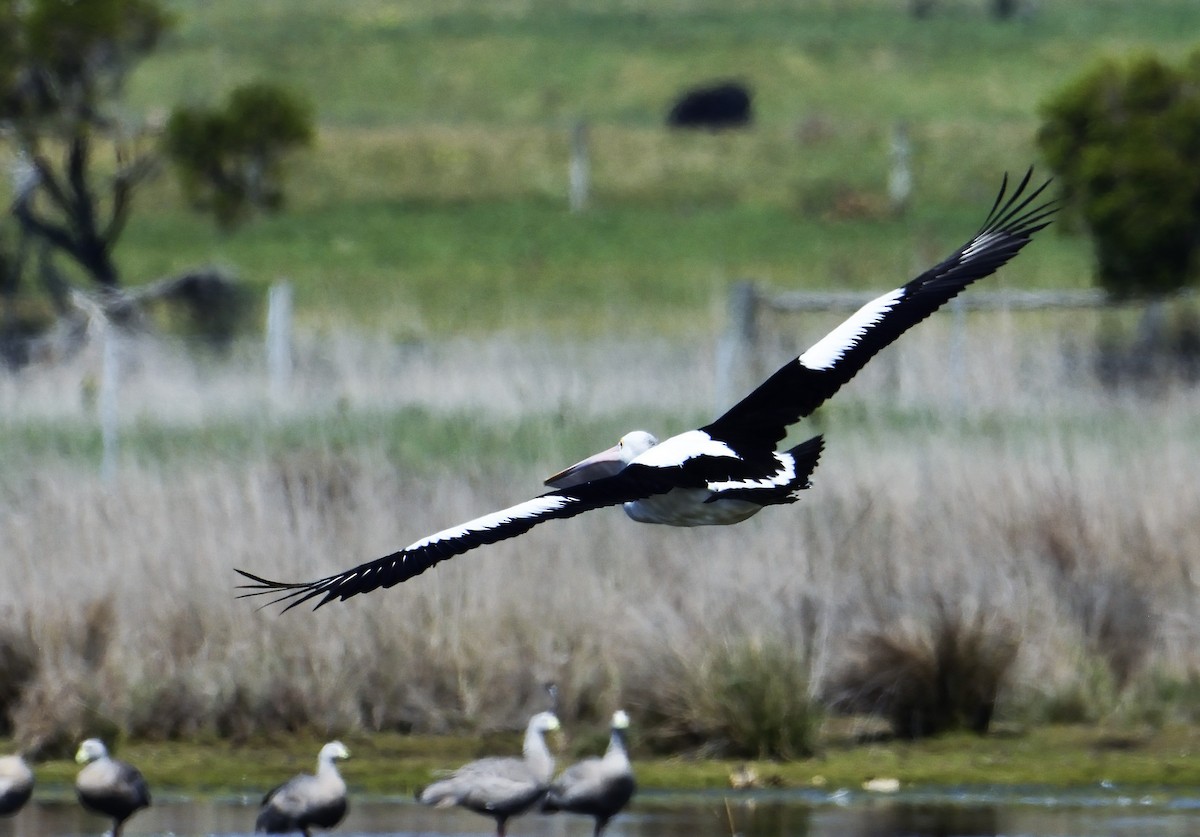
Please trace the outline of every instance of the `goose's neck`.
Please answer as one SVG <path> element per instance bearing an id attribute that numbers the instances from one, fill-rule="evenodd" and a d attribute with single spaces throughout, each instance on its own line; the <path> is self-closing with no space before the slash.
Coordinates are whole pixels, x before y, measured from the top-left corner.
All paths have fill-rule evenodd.
<path id="1" fill-rule="evenodd" d="M 555 760 L 546 744 L 543 733 L 535 727 L 531 726 L 527 729 L 523 746 L 523 753 L 526 763 L 534 774 L 543 782 L 549 782 L 553 775 Z"/>
<path id="2" fill-rule="evenodd" d="M 611 729 L 610 738 L 605 755 L 605 760 L 628 762 L 628 756 L 626 746 L 625 733 L 624 729 L 614 728 Z"/>
<path id="3" fill-rule="evenodd" d="M 327 778 L 340 779 L 340 775 L 334 758 L 327 756 L 322 756 L 318 758 L 316 776 L 323 779 Z"/>

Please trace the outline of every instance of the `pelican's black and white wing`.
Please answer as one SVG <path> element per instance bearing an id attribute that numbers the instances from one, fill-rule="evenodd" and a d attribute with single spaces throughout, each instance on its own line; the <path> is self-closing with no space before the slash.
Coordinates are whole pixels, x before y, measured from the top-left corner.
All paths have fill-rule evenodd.
<path id="1" fill-rule="evenodd" d="M 925 319 L 970 284 L 995 272 L 1029 243 L 1033 234 L 1047 226 L 1056 207 L 1053 201 L 1035 203 L 1050 182 L 1027 192 L 1033 169 L 1029 170 L 1009 197 L 1007 175 L 990 212 L 978 232 L 947 259 L 898 288 L 873 299 L 808 350 L 779 369 L 750 394 L 702 430 L 714 439 L 722 439 L 744 449 L 772 447 L 785 437 L 788 427 L 811 413 L 850 380 L 877 353 L 910 328 Z"/>
<path id="2" fill-rule="evenodd" d="M 321 597 L 313 608 L 381 588 L 388 588 L 412 578 L 440 562 L 478 547 L 515 537 L 548 520 L 569 518 L 593 509 L 617 505 L 668 491 L 675 483 L 665 481 L 655 468 L 630 466 L 614 476 L 543 494 L 525 502 L 483 516 L 425 537 L 394 553 L 331 576 L 311 582 L 293 583 L 272 581 L 240 569 L 235 570 L 252 582 L 238 588 L 250 591 L 240 597 L 280 594 L 266 604 L 288 601 L 285 611 L 312 599 Z"/>
<path id="3" fill-rule="evenodd" d="M 475 548 L 519 535 L 547 520 L 570 517 L 594 509 L 622 504 L 636 521 L 689 526 L 742 521 L 766 505 L 794 502 L 796 492 L 804 489 L 822 447 L 819 437 L 783 453 L 774 451 L 789 426 L 808 415 L 851 379 L 874 355 L 973 282 L 998 270 L 1047 225 L 1054 210 L 1053 202 L 1036 203 L 1047 183 L 1029 192 L 1031 169 L 1009 197 L 1007 176 L 981 229 L 949 258 L 901 287 L 872 300 L 813 346 L 781 368 L 744 399 L 707 427 L 681 434 L 661 443 L 643 430 L 627 434 L 615 448 L 590 457 L 547 481 L 556 489 L 519 504 L 427 536 L 397 552 L 323 579 L 305 583 L 277 583 L 238 569 L 251 583 L 243 586 L 246 596 L 277 594 L 272 602 L 288 602 L 286 609 L 317 598 L 315 607 L 407 581 L 439 562 Z"/>

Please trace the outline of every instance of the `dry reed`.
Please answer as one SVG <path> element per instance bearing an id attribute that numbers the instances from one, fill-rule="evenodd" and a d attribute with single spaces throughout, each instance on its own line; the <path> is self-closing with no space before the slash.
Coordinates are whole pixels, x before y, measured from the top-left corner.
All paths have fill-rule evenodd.
<path id="1" fill-rule="evenodd" d="M 1200 527 L 1195 526 L 1196 393 L 1179 387 L 1151 401 L 1102 390 L 1072 367 L 1046 333 L 1003 319 L 983 324 L 948 362 L 946 321 L 932 321 L 866 370 L 825 417 L 828 447 L 806 500 L 730 528 L 679 530 L 637 525 L 613 509 L 539 527 L 526 536 L 461 556 L 404 585 L 310 613 L 280 614 L 234 598 L 234 566 L 280 577 L 308 579 L 383 554 L 429 531 L 523 499 L 576 451 L 550 447 L 533 461 L 460 468 L 471 453 L 417 477 L 389 464 L 378 443 L 313 445 L 285 456 L 123 462 L 117 478 L 107 482 L 76 458 L 49 454 L 0 478 L 0 549 L 8 582 L 0 593 L 0 682 L 18 685 L 2 706 L 23 743 L 52 750 L 101 726 L 144 737 L 247 736 L 269 730 L 444 730 L 509 726 L 541 700 L 540 683 L 557 681 L 565 717 L 595 719 L 622 703 L 657 722 L 647 736 L 685 747 L 720 742 L 724 751 L 786 755 L 805 752 L 818 698 L 833 692 L 876 695 L 906 688 L 903 668 L 932 654 L 935 683 L 983 670 L 970 701 L 1009 715 L 1077 704 L 1077 713 L 1106 716 L 1140 683 L 1187 683 L 1200 665 L 1195 586 L 1200 574 Z M 423 404 L 433 410 L 475 411 L 483 423 L 536 411 L 595 417 L 657 403 L 654 414 L 705 415 L 712 411 L 712 353 L 707 346 L 582 344 L 561 346 L 514 340 L 403 349 L 345 341 L 301 346 L 300 381 L 276 418 Z M 264 411 L 265 386 L 252 363 L 223 367 L 144 350 L 122 385 L 127 433 L 151 421 L 185 424 Z M 77 389 L 90 373 L 77 366 L 3 381 L 4 424 L 86 420 Z"/>

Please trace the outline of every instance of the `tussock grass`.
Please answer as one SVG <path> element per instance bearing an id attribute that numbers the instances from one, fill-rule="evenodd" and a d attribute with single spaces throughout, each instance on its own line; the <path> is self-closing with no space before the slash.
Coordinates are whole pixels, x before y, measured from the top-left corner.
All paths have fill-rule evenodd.
<path id="1" fill-rule="evenodd" d="M 1178 387 L 1152 400 L 1105 390 L 1080 375 L 1046 333 L 1005 318 L 975 323 L 958 372 L 947 373 L 947 321 L 934 318 L 895 348 L 895 366 L 880 358 L 819 417 L 829 443 L 806 500 L 731 528 L 678 530 L 632 524 L 617 509 L 540 527 L 521 538 L 461 556 L 402 586 L 308 614 L 279 615 L 234 598 L 235 566 L 286 578 L 311 578 L 387 552 L 429 531 L 523 499 L 550 473 L 636 424 L 676 433 L 713 415 L 711 350 L 663 341 L 561 344 L 514 339 L 405 348 L 347 340 L 303 344 L 295 389 L 287 403 L 269 405 L 254 364 L 181 361 L 162 348 L 138 352 L 123 385 L 123 453 L 116 479 L 102 480 L 85 444 L 89 408 L 73 395 L 89 373 L 81 366 L 4 382 L 11 409 L 0 431 L 12 461 L 0 481 L 0 550 L 13 583 L 0 590 L 0 632 L 34 661 L 6 709 L 18 739 L 51 753 L 96 730 L 141 738 L 232 738 L 301 730 L 317 736 L 381 730 L 437 732 L 515 728 L 544 703 L 541 683 L 558 682 L 564 719 L 597 724 L 618 704 L 651 721 L 639 731 L 648 745 L 790 757 L 811 751 L 823 695 L 914 696 L 875 704 L 903 733 L 917 706 L 923 729 L 976 723 L 985 709 L 1001 719 L 1065 718 L 1159 722 L 1185 717 L 1197 667 L 1194 579 L 1200 536 L 1194 524 L 1195 392 Z M 68 443 L 20 452 L 35 427 Z M 662 404 L 662 417 L 634 408 Z"/>
<path id="2" fill-rule="evenodd" d="M 949 603 L 933 592 L 924 625 L 898 620 L 855 635 L 848 653 L 828 680 L 826 700 L 838 711 L 886 716 L 897 736 L 909 739 L 925 737 L 953 729 L 967 729 L 980 734 L 987 732 L 1020 643 L 1014 625 L 988 609 L 968 614 L 963 602 Z"/>

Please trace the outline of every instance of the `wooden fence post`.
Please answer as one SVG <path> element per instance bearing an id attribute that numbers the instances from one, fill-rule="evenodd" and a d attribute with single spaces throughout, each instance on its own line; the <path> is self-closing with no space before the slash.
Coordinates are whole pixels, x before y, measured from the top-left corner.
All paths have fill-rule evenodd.
<path id="1" fill-rule="evenodd" d="M 119 445 L 119 402 L 120 354 L 119 337 L 116 327 L 105 317 L 100 317 L 98 321 L 101 341 L 101 365 L 99 387 L 97 395 L 97 406 L 102 445 L 101 476 L 105 482 L 115 479 L 118 465 Z"/>
<path id="2" fill-rule="evenodd" d="M 759 363 L 759 313 L 760 295 L 754 282 L 742 279 L 731 286 L 728 299 L 728 328 L 718 343 L 716 391 L 717 409 L 725 409 L 739 397 L 737 393 L 746 388 L 746 379 L 754 379 Z"/>
<path id="3" fill-rule="evenodd" d="M 911 164 L 912 146 L 906 123 L 900 121 L 893 126 L 891 134 L 890 165 L 888 183 L 888 192 L 890 208 L 893 213 L 899 215 L 904 213 L 909 207 L 913 189 L 913 181 Z"/>
<path id="4" fill-rule="evenodd" d="M 269 288 L 266 333 L 266 350 L 268 381 L 268 394 L 272 407 L 283 406 L 291 387 L 292 371 L 292 287 L 287 280 L 279 280 Z"/>
<path id="5" fill-rule="evenodd" d="M 590 168 L 588 150 L 587 125 L 586 120 L 580 119 L 573 126 L 571 134 L 571 149 L 569 167 L 569 206 L 572 213 L 581 212 L 586 208 L 589 200 L 590 180 Z"/>

